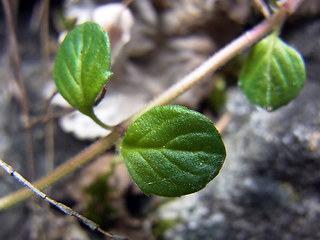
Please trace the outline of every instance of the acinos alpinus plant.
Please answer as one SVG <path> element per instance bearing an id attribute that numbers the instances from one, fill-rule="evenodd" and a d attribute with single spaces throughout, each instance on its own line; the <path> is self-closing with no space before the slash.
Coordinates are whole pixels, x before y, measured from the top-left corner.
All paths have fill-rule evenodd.
<path id="1" fill-rule="evenodd" d="M 109 126 L 98 119 L 94 113 L 94 107 L 103 96 L 105 87 L 112 74 L 110 70 L 110 49 L 108 35 L 95 23 L 87 22 L 76 27 L 68 34 L 60 47 L 54 67 L 54 79 L 59 92 L 72 106 L 91 118 L 99 125 L 111 131 L 109 135 L 89 147 L 67 163 L 56 170 L 33 185 L 12 169 L 12 167 L 1 161 L 1 166 L 11 175 L 15 177 L 34 192 L 69 215 L 74 215 L 91 228 L 99 231 L 111 238 L 120 238 L 104 231 L 97 225 L 66 206 L 51 199 L 39 190 L 51 184 L 120 141 L 119 149 L 130 174 L 135 182 L 146 195 L 151 194 L 168 197 L 175 197 L 193 193 L 202 189 L 218 174 L 223 165 L 226 155 L 225 147 L 220 134 L 210 120 L 202 114 L 184 107 L 166 104 L 187 90 L 240 52 L 254 43 L 257 44 L 250 51 L 242 69 L 239 79 L 239 85 L 251 102 L 260 106 L 271 112 L 288 103 L 297 96 L 305 83 L 306 75 L 303 59 L 298 52 L 279 39 L 280 27 L 288 14 L 293 12 L 300 1 L 296 0 L 287 0 L 282 3 L 277 12 L 253 29 L 247 32 L 211 57 L 204 63 L 133 116 L 116 126 Z M 7 197 L 0 199 L 0 208 L 5 208 L 28 197 L 31 194 L 23 190 Z M 275 29 L 269 36 L 256 43 L 261 38 L 275 27 Z"/>

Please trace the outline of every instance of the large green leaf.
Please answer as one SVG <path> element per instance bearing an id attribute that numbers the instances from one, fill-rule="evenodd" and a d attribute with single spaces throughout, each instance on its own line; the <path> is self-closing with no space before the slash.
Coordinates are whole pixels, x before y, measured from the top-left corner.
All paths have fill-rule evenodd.
<path id="1" fill-rule="evenodd" d="M 192 193 L 198 191 L 206 186 L 219 172 L 223 164 L 226 154 L 225 147 L 220 135 L 210 120 L 206 117 L 199 113 L 180 106 L 166 106 L 162 107 L 154 107 L 139 118 L 129 127 L 123 140 L 121 148 L 121 152 L 132 178 L 145 194 L 152 194 L 171 197 L 179 196 Z"/>
<path id="2" fill-rule="evenodd" d="M 112 74 L 110 71 L 110 49 L 108 36 L 99 25 L 91 22 L 87 22 L 78 26 L 69 32 L 61 45 L 56 58 L 54 69 L 54 80 L 60 94 L 74 107 L 83 113 L 92 117 L 94 117 L 93 108 L 96 102 L 96 98 L 104 85 L 108 80 Z"/>
<path id="3" fill-rule="evenodd" d="M 304 62 L 300 54 L 294 49 L 286 44 L 275 34 L 271 34 L 254 46 L 245 62 L 239 77 L 239 84 L 241 88 L 245 93 L 250 101 L 270 111 L 274 110 L 288 103 L 297 96 L 304 85 L 306 80 L 306 75 Z"/>

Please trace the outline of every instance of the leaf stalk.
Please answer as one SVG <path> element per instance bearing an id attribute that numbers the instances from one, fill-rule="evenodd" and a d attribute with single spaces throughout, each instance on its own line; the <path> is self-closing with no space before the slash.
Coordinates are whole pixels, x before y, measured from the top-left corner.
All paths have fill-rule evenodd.
<path id="1" fill-rule="evenodd" d="M 113 127 L 108 125 L 104 123 L 98 118 L 97 117 L 94 113 L 93 113 L 88 116 L 96 123 L 103 128 L 107 130 L 112 130 L 113 128 Z"/>

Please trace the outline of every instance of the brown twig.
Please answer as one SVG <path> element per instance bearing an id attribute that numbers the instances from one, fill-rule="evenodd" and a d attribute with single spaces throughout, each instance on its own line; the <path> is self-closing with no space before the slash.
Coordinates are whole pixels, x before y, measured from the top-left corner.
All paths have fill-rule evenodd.
<path id="1" fill-rule="evenodd" d="M 18 8 L 10 7 L 10 0 L 1 0 L 4 8 L 5 17 L 7 22 L 9 41 L 9 49 L 10 51 L 9 56 L 11 57 L 14 67 L 14 71 L 18 87 L 19 87 L 19 95 L 20 93 L 19 99 L 23 114 L 23 118 L 24 126 L 28 126 L 30 121 L 29 110 L 28 98 L 26 93 L 24 80 L 22 72 L 20 57 L 19 55 L 17 39 L 15 31 L 15 26 L 13 17 L 13 13 Z M 31 179 L 34 179 L 35 176 L 34 163 L 33 142 L 31 129 L 25 127 L 25 138 L 27 150 L 28 168 L 28 174 Z"/>
<path id="2" fill-rule="evenodd" d="M 269 10 L 267 6 L 263 0 L 254 0 L 254 4 L 258 7 L 260 11 L 266 19 L 267 18 L 271 16 L 269 15 L 271 15 Z"/>
<path id="3" fill-rule="evenodd" d="M 220 133 L 221 134 L 223 134 L 232 118 L 232 115 L 228 112 L 225 113 L 221 116 L 219 120 L 215 125 L 215 126 Z"/>
<path id="4" fill-rule="evenodd" d="M 66 115 L 67 114 L 73 112 L 71 111 L 75 111 L 75 109 L 71 107 L 69 108 L 64 108 L 62 111 L 55 113 L 50 110 L 50 105 L 53 99 L 58 93 L 58 92 L 56 89 L 49 97 L 45 102 L 43 108 L 42 112 L 40 115 L 40 116 L 30 119 L 29 126 L 26 127 L 32 128 L 35 125 L 39 123 L 46 123 L 50 121 L 61 117 Z"/>
<path id="5" fill-rule="evenodd" d="M 286 10 L 288 14 L 293 14 L 301 4 L 304 0 L 288 0 L 280 2 L 280 7 L 281 7 Z"/>

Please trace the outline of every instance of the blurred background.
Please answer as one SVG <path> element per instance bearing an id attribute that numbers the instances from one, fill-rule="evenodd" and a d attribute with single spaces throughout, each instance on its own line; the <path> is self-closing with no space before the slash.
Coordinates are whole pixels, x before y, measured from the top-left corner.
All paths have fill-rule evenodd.
<path id="1" fill-rule="evenodd" d="M 249 103 L 237 86 L 237 78 L 246 52 L 238 56 L 193 88 L 175 100 L 174 104 L 180 104 L 203 113 L 215 122 L 222 122 L 224 126 L 221 131 L 227 148 L 227 159 L 219 175 L 200 192 L 178 198 L 146 197 L 131 179 L 115 148 L 106 152 L 44 191 L 51 197 L 67 205 L 99 224 L 104 229 L 134 240 L 197 240 L 246 240 L 250 239 L 273 240 L 320 239 L 320 42 L 320 0 L 306 0 L 283 26 L 281 37 L 300 52 L 305 60 L 307 71 L 307 83 L 299 96 L 288 105 L 273 112 L 266 112 Z M 93 0 L 1 0 L 0 12 L 0 157 L 29 180 L 34 180 L 44 176 L 92 143 L 107 133 L 88 118 L 72 109 L 57 95 L 52 96 L 55 90 L 52 74 L 55 57 L 61 40 L 74 25 L 87 21 L 96 21 L 110 34 L 113 76 L 108 84 L 106 96 L 94 111 L 103 122 L 112 125 L 121 122 L 203 62 L 211 55 L 245 31 L 264 19 L 260 6 L 265 1 L 241 0 L 148 0 L 119 1 Z M 89 230 L 76 219 L 63 214 L 38 197 L 34 196 L 28 200 L 0 211 L 0 239 L 13 240 L 70 240 L 105 239 L 100 235 Z M 0 196 L 3 197 L 21 188 L 21 184 L 1 170 L 0 175 Z"/>

